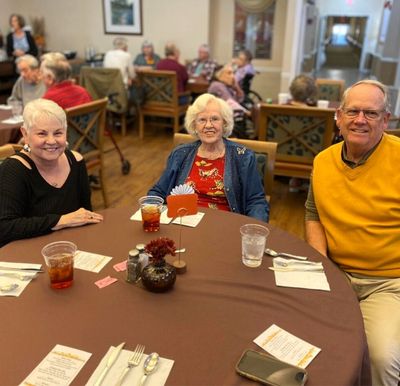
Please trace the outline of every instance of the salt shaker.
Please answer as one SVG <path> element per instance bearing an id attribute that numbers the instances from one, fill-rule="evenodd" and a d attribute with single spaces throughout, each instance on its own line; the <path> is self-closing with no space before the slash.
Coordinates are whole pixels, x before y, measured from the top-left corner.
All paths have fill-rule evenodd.
<path id="1" fill-rule="evenodd" d="M 139 252 L 137 249 L 133 249 L 129 251 L 129 254 L 127 264 L 127 277 L 126 281 L 130 283 L 135 283 L 140 279 L 141 275 L 141 271 L 142 269 L 141 264 L 139 260 Z"/>
<path id="2" fill-rule="evenodd" d="M 139 260 L 141 264 L 141 269 L 143 270 L 145 266 L 147 266 L 149 263 L 149 256 L 145 251 L 145 244 L 138 244 L 137 243 L 136 248 L 139 252 Z"/>

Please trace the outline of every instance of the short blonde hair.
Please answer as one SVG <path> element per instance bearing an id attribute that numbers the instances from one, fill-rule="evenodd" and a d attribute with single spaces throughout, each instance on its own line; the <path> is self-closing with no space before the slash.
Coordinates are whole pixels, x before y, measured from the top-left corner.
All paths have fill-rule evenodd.
<path id="1" fill-rule="evenodd" d="M 23 127 L 28 131 L 34 126 L 38 123 L 38 121 L 44 118 L 49 118 L 47 119 L 55 118 L 60 124 L 63 128 L 67 129 L 67 121 L 65 111 L 56 103 L 50 100 L 39 98 L 27 103 L 24 109 L 23 114 Z"/>
<path id="2" fill-rule="evenodd" d="M 233 117 L 233 112 L 231 107 L 223 100 L 209 93 L 206 93 L 199 96 L 195 101 L 188 109 L 186 113 L 185 120 L 185 127 L 188 133 L 197 138 L 196 123 L 197 116 L 205 110 L 210 103 L 214 103 L 218 104 L 220 111 L 221 116 L 223 120 L 223 136 L 228 138 L 231 134 L 233 129 L 234 122 Z"/>

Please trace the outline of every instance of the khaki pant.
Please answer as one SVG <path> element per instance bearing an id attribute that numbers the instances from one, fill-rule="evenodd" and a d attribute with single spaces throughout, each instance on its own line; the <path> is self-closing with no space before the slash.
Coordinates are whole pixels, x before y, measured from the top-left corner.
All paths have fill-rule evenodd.
<path id="1" fill-rule="evenodd" d="M 352 286 L 358 297 L 363 318 L 368 344 L 371 364 L 372 380 L 373 386 L 400 386 L 400 278 L 379 278 L 365 277 L 355 274 L 347 274 Z"/>

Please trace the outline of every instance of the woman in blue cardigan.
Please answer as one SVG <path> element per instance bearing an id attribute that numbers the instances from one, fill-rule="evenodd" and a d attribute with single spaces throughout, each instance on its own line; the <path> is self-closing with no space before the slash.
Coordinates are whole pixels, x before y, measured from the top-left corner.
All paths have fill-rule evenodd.
<path id="1" fill-rule="evenodd" d="M 265 195 L 260 175 L 257 170 L 255 155 L 252 151 L 241 145 L 228 140 L 233 128 L 233 111 L 225 101 L 210 94 L 203 94 L 189 107 L 185 119 L 185 125 L 187 130 L 197 141 L 179 146 L 173 150 L 168 159 L 166 168 L 159 180 L 150 190 L 147 194 L 159 196 L 165 199 L 174 187 L 181 184 L 187 184 L 193 187 L 198 196 L 198 205 L 202 206 L 239 213 L 267 222 L 269 218 L 269 208 Z"/>

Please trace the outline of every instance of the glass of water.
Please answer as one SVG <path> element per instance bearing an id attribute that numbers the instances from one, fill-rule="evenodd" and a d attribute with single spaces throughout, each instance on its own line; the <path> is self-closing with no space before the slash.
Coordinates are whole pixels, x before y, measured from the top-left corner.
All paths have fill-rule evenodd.
<path id="1" fill-rule="evenodd" d="M 21 118 L 23 110 L 23 107 L 22 102 L 12 97 L 11 97 L 7 99 L 7 103 L 10 107 L 11 106 L 13 118 Z"/>
<path id="2" fill-rule="evenodd" d="M 266 243 L 267 238 L 270 232 L 269 229 L 261 225 L 255 224 L 247 224 L 242 226 L 241 226 L 240 230 L 242 243 L 242 260 L 243 264 L 249 267 L 259 267 L 262 262 L 262 258 L 264 254 Z"/>

